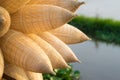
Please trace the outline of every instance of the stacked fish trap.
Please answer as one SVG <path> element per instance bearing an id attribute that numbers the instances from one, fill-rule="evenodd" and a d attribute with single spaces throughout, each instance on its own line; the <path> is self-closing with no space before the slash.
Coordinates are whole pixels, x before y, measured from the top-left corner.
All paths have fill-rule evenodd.
<path id="1" fill-rule="evenodd" d="M 76 28 L 71 25 L 67 24 L 71 19 L 75 17 L 74 13 L 79 6 L 85 2 L 79 2 L 76 0 L 0 0 L 0 49 L 0 79 L 2 80 L 3 73 L 17 80 L 43 80 L 42 75 L 42 73 L 48 73 L 55 74 L 54 69 L 63 68 L 70 68 L 67 63 L 76 62 L 80 62 L 80 61 L 75 55 L 73 52 L 66 44 L 71 44 L 80 43 L 90 39 L 85 35 L 85 34 Z"/>

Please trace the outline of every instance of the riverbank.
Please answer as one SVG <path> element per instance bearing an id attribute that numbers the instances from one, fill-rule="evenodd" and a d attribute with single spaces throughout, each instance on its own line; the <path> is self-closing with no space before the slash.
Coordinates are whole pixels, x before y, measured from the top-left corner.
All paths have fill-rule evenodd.
<path id="1" fill-rule="evenodd" d="M 75 18 L 68 24 L 70 24 L 76 26 L 77 28 L 81 30 L 89 36 L 94 39 L 108 42 L 112 43 L 111 42 L 113 43 L 120 44 L 120 34 L 119 36 L 120 30 L 120 21 L 116 21 L 111 19 L 109 19 L 95 18 L 91 17 L 79 16 Z"/>

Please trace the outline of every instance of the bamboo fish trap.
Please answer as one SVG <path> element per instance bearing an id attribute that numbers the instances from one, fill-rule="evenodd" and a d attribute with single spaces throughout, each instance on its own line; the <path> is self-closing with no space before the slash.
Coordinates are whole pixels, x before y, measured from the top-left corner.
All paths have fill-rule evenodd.
<path id="1" fill-rule="evenodd" d="M 2 48 L 4 55 L 5 59 L 9 62 L 13 64 L 17 65 L 27 70 L 36 72 L 47 73 L 54 73 L 52 68 L 51 63 L 48 57 L 42 49 L 34 42 L 29 38 L 23 34 L 19 32 L 13 30 L 9 30 L 8 33 L 1 38 L 1 42 L 0 44 Z"/>
<path id="2" fill-rule="evenodd" d="M 0 0 L 0 6 L 5 7 L 3 8 L 7 9 L 8 12 L 12 14 L 13 13 L 20 9 L 20 8 L 29 2 L 31 0 Z"/>
<path id="3" fill-rule="evenodd" d="M 84 34 L 84 33 L 70 25 L 67 24 L 70 20 L 76 16 L 74 12 L 77 10 L 80 5 L 84 4 L 84 2 L 80 2 L 76 0 L 0 0 L 0 52 L 0 80 L 4 78 L 3 73 L 17 80 L 43 80 L 42 74 L 44 73 L 48 73 L 55 74 L 54 69 L 63 68 L 70 68 L 67 63 L 74 62 L 80 62 L 73 52 L 66 44 L 70 44 L 79 43 L 90 39 Z"/>
<path id="4" fill-rule="evenodd" d="M 25 71 L 27 76 L 29 77 L 29 80 L 43 80 L 42 74 L 40 73 L 36 73 L 28 71 Z"/>
<path id="5" fill-rule="evenodd" d="M 4 35 L 8 30 L 10 26 L 10 22 L 11 23 L 9 14 L 4 8 L 0 7 L 0 37 Z"/>
<path id="6" fill-rule="evenodd" d="M 33 40 L 44 50 L 46 54 L 49 58 L 54 69 L 59 68 L 68 68 L 69 67 L 66 62 L 65 62 L 63 58 L 51 45 L 47 42 L 38 36 L 34 34 L 29 34 L 28 36 Z"/>
<path id="7" fill-rule="evenodd" d="M 1 79 L 3 74 L 4 68 L 4 62 L 2 52 L 0 48 L 0 79 Z"/>
<path id="8" fill-rule="evenodd" d="M 4 73 L 9 76 L 17 80 L 29 80 L 29 79 L 23 69 L 17 66 L 7 63 L 6 62 L 5 67 Z"/>
<path id="9" fill-rule="evenodd" d="M 79 43 L 89 40 L 89 38 L 81 31 L 71 25 L 67 24 L 63 25 L 62 27 L 49 31 L 51 33 L 58 37 L 60 39 L 67 44 L 72 44 Z"/>
<path id="10" fill-rule="evenodd" d="M 70 62 L 79 62 L 78 58 L 77 58 L 70 48 L 63 42 L 56 37 L 50 33 L 49 32 L 45 32 L 41 34 L 38 34 L 39 36 L 53 46 L 61 55 L 65 60 L 65 61 L 69 63 Z"/>
<path id="11" fill-rule="evenodd" d="M 67 10 L 64 9 L 56 6 L 44 5 L 40 6 L 42 5 L 28 5 L 30 6 L 25 6 L 21 8 L 21 9 L 11 16 L 12 23 L 11 24 L 11 28 L 25 33 L 36 33 L 46 31 L 52 29 L 54 29 L 63 25 L 72 19 L 75 15 Z"/>
<path id="12" fill-rule="evenodd" d="M 39 4 L 44 5 L 45 4 L 49 5 L 53 5 L 61 7 L 71 11 L 73 12 L 77 11 L 75 10 L 78 9 L 79 6 L 83 4 L 84 4 L 84 2 L 80 2 L 76 0 L 32 0 L 27 4 L 31 4 L 29 5 L 34 4 Z"/>

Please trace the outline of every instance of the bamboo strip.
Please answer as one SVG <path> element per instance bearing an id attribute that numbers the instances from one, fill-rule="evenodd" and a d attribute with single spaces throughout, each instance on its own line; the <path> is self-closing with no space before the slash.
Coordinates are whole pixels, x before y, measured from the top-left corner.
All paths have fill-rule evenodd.
<path id="1" fill-rule="evenodd" d="M 4 69 L 4 61 L 1 49 L 0 50 L 0 80 L 2 78 Z"/>
<path id="2" fill-rule="evenodd" d="M 73 12 L 74 12 L 78 9 L 80 5 L 84 4 L 84 2 L 80 2 L 76 0 L 32 0 L 27 4 L 41 4 L 39 5 L 43 4 L 44 6 L 44 4 L 51 5 L 55 5 L 69 10 Z"/>
<path id="3" fill-rule="evenodd" d="M 4 8 L 0 7 L 0 37 L 4 35 L 8 30 L 10 26 L 11 21 L 10 18 L 9 14 Z"/>
<path id="4" fill-rule="evenodd" d="M 63 26 L 53 30 L 49 31 L 50 32 L 56 36 L 64 42 L 68 44 L 80 43 L 86 41 L 87 40 L 91 40 L 87 37 L 88 36 L 84 34 L 84 33 L 73 26 L 68 24 L 67 24 L 63 25 Z"/>
<path id="5" fill-rule="evenodd" d="M 0 0 L 0 6 L 1 6 L 8 10 L 8 12 L 12 14 L 13 13 L 20 9 L 20 8 L 29 2 L 31 0 Z"/>
<path id="6" fill-rule="evenodd" d="M 48 30 L 54 29 L 63 25 L 72 19 L 75 15 L 67 10 L 64 9 L 56 6 L 44 5 L 29 5 L 27 6 L 22 7 L 18 12 L 17 12 L 13 15 L 11 17 L 12 22 L 11 27 L 13 29 L 26 33 L 37 33 L 42 32 Z"/>
<path id="7" fill-rule="evenodd" d="M 51 62 L 54 69 L 57 68 L 68 68 L 69 67 L 62 57 L 56 50 L 57 49 L 55 49 L 47 42 L 38 36 L 34 34 L 29 34 L 28 36 L 33 40 L 44 50 L 46 54 L 49 58 Z"/>
<path id="8" fill-rule="evenodd" d="M 28 37 L 23 34 L 23 33 L 12 30 L 9 30 L 7 34 L 2 37 L 0 41 L 2 42 L 0 44 L 4 54 L 5 60 L 9 62 L 10 63 L 17 65 L 20 67 L 25 68 L 23 69 L 36 72 L 47 73 L 52 73 L 54 74 L 51 63 L 48 57 L 40 47 L 32 40 Z"/>
<path id="9" fill-rule="evenodd" d="M 29 80 L 29 79 L 23 69 L 17 66 L 7 63 L 6 65 L 5 63 L 5 68 L 4 73 L 9 76 L 17 80 Z"/>
<path id="10" fill-rule="evenodd" d="M 42 74 L 40 73 L 31 72 L 29 71 L 25 71 L 27 76 L 28 76 L 29 80 L 43 80 Z"/>
<path id="11" fill-rule="evenodd" d="M 77 58 L 70 48 L 63 42 L 59 39 L 50 33 L 49 32 L 45 32 L 41 34 L 38 34 L 39 36 L 53 46 L 61 55 L 65 60 L 67 62 L 79 62 L 78 58 Z"/>

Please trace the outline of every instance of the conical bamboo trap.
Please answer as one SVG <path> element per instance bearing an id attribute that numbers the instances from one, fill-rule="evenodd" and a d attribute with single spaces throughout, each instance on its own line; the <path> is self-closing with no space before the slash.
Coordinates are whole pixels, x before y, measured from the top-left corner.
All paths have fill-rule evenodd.
<path id="1" fill-rule="evenodd" d="M 4 62 L 2 52 L 0 48 L 0 78 L 2 78 L 4 67 Z"/>
<path id="2" fill-rule="evenodd" d="M 85 41 L 90 39 L 81 31 L 71 25 L 67 24 L 64 25 L 59 28 L 52 30 L 48 31 L 53 34 L 67 44 L 72 44 L 84 42 Z"/>
<path id="3" fill-rule="evenodd" d="M 80 2 L 76 0 L 0 0 L 0 80 L 3 80 L 3 73 L 17 80 L 43 80 L 42 75 L 42 73 L 50 73 L 55 75 L 54 69 L 63 68 L 70 68 L 67 64 L 67 63 L 76 62 L 80 62 L 80 61 L 75 55 L 73 52 L 66 44 L 69 44 L 80 43 L 90 39 L 85 35 L 85 34 L 76 28 L 72 26 L 67 24 L 75 15 L 74 13 L 78 8 L 80 5 L 84 3 L 85 2 Z"/>
<path id="4" fill-rule="evenodd" d="M 32 0 L 27 4 L 31 4 L 29 5 L 34 4 L 39 4 L 44 5 L 45 4 L 52 5 L 59 6 L 66 9 L 71 11 L 74 12 L 75 12 L 78 7 L 83 4 L 84 4 L 84 2 L 80 2 L 76 0 Z"/>
<path id="5" fill-rule="evenodd" d="M 65 61 L 69 63 L 70 62 L 79 62 L 79 61 L 75 55 L 69 47 L 62 41 L 56 37 L 52 34 L 48 32 L 45 32 L 41 34 L 38 34 L 39 36 L 53 46 L 61 55 L 65 60 Z"/>
<path id="6" fill-rule="evenodd" d="M 11 21 L 10 18 L 10 14 L 9 16 L 8 10 L 7 12 L 4 8 L 0 7 L 0 37 L 4 35 L 9 29 Z"/>
<path id="7" fill-rule="evenodd" d="M 45 52 L 49 58 L 51 62 L 51 63 L 53 66 L 53 68 L 65 68 L 69 67 L 66 63 L 62 56 L 48 43 L 44 40 L 38 36 L 34 34 L 29 34 L 28 36 L 38 44 Z M 56 57 L 57 57 L 57 58 L 56 59 Z"/>
<path id="8" fill-rule="evenodd" d="M 26 74 L 24 70 L 21 68 L 17 66 L 7 63 L 5 65 L 4 73 L 9 76 L 11 76 L 11 77 L 16 79 L 17 80 L 29 80 L 29 79 Z"/>
<path id="9" fill-rule="evenodd" d="M 11 24 L 11 28 L 16 30 L 21 31 L 25 33 L 36 33 L 46 31 L 52 29 L 54 29 L 61 26 L 66 23 L 74 17 L 75 15 L 71 12 L 65 9 L 59 8 L 61 7 L 46 5 L 28 5 L 21 8 L 21 9 L 12 15 L 11 14 L 11 19 L 12 23 Z"/>
<path id="10" fill-rule="evenodd" d="M 42 74 L 40 73 L 36 73 L 28 71 L 25 71 L 26 75 L 28 76 L 30 80 L 43 80 Z"/>
<path id="11" fill-rule="evenodd" d="M 1 6 L 6 9 L 7 9 L 8 12 L 12 14 L 13 13 L 17 11 L 23 6 L 29 2 L 31 0 L 0 0 L 0 6 Z"/>

